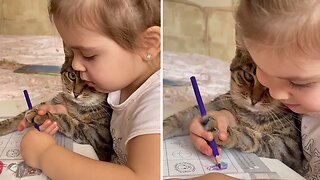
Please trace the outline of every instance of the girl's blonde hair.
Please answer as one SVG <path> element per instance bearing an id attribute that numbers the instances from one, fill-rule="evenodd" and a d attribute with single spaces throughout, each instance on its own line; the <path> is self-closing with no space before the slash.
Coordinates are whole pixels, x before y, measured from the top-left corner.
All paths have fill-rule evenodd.
<path id="1" fill-rule="evenodd" d="M 88 29 L 95 28 L 116 42 L 125 49 L 133 50 L 139 47 L 139 37 L 147 28 L 154 26 L 160 26 L 160 0 L 50 0 L 48 9 L 50 17 L 52 21 L 58 19 L 71 26 L 75 23 Z"/>
<path id="2" fill-rule="evenodd" d="M 319 56 L 320 52 L 320 0 L 240 0 L 235 16 L 237 24 L 236 26 L 238 42 L 240 47 L 245 48 L 245 46 L 242 38 L 248 39 L 256 43 L 276 48 L 281 53 L 289 54 L 298 50 L 299 51 L 307 55 L 315 55 Z"/>

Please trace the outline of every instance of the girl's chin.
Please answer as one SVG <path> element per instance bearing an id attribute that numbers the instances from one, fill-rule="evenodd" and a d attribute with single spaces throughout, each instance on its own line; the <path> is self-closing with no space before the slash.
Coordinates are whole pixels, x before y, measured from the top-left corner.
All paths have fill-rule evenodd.
<path id="1" fill-rule="evenodd" d="M 94 87 L 96 91 L 103 93 L 109 93 L 110 91 L 100 88 L 96 86 Z"/>
<path id="2" fill-rule="evenodd" d="M 303 106 L 300 105 L 298 106 L 293 106 L 291 107 L 287 106 L 289 109 L 296 113 L 300 114 L 304 114 L 310 112 L 305 109 L 301 107 Z"/>

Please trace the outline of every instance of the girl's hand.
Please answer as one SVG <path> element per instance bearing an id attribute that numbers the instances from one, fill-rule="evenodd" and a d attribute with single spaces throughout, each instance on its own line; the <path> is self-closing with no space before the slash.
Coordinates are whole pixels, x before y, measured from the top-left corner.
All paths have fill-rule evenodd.
<path id="1" fill-rule="evenodd" d="M 41 105 L 38 110 L 38 115 L 44 115 L 48 112 L 52 113 L 53 114 L 67 114 L 67 110 L 66 110 L 65 106 L 61 105 Z M 40 129 L 40 131 L 45 132 L 51 135 L 53 135 L 57 132 L 59 128 L 56 122 L 52 122 L 52 121 L 48 119 L 39 127 Z M 22 119 L 24 120 L 21 120 L 18 126 L 18 131 L 21 131 L 30 126 L 30 124 L 25 120 L 27 119 Z"/>
<path id="2" fill-rule="evenodd" d="M 214 137 L 212 133 L 208 131 L 206 131 L 201 123 L 202 118 L 199 115 L 195 116 L 190 124 L 189 129 L 191 138 L 196 148 L 197 149 L 204 154 L 208 156 L 212 156 L 212 150 L 205 140 L 210 141 L 211 141 L 215 138 Z M 214 117 L 217 121 L 217 126 L 216 124 L 218 131 L 218 138 L 222 141 L 223 141 L 227 140 L 228 136 L 227 130 L 228 126 L 232 126 L 236 125 L 234 116 L 228 111 L 224 110 L 220 110 L 222 111 L 215 111 L 207 112 L 207 115 L 210 116 Z M 218 151 L 221 151 L 220 147 Z"/>
<path id="3" fill-rule="evenodd" d="M 21 152 L 21 154 L 23 158 L 29 166 L 40 169 L 41 167 L 41 159 L 42 155 L 46 153 L 46 150 L 50 147 L 57 145 L 55 139 L 51 136 L 45 133 L 40 132 L 35 129 L 32 129 L 26 133 L 22 139 L 20 146 Z"/>

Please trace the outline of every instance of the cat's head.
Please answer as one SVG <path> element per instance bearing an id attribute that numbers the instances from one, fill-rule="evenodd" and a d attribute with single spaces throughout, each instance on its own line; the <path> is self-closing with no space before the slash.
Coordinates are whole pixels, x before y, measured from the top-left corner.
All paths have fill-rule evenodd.
<path id="1" fill-rule="evenodd" d="M 256 75 L 256 66 L 251 57 L 248 51 L 244 50 L 236 49 L 236 55 L 233 60 L 230 67 L 231 75 L 231 86 L 230 90 L 231 96 L 236 104 L 240 107 L 245 108 L 253 112 L 262 112 L 260 113 L 279 110 L 285 108 L 279 101 L 274 99 L 270 96 L 268 88 L 265 87 L 258 82 Z"/>
<path id="2" fill-rule="evenodd" d="M 87 106 L 91 106 L 100 103 L 106 99 L 107 94 L 98 92 L 93 88 L 88 86 L 85 82 L 81 80 L 79 71 L 75 71 L 72 67 L 73 54 L 72 50 L 64 46 L 65 57 L 65 61 L 63 65 L 62 66 L 61 70 L 62 90 L 66 97 L 75 102 L 82 105 Z"/>

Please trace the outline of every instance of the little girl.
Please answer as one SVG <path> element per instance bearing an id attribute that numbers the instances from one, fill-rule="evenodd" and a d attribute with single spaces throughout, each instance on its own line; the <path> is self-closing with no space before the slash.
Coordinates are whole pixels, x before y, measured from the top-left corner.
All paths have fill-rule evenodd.
<path id="1" fill-rule="evenodd" d="M 240 47 L 248 50 L 257 66 L 256 74 L 260 83 L 269 88 L 270 95 L 274 98 L 279 100 L 285 105 L 293 111 L 303 115 L 301 128 L 302 142 L 302 146 L 307 163 L 300 165 L 304 170 L 303 174 L 306 179 L 315 180 L 320 178 L 320 1 L 314 0 L 261 0 L 257 1 L 240 0 L 236 13 L 237 31 L 239 38 Z M 204 154 L 211 155 L 210 148 L 203 139 L 212 140 L 213 138 L 211 134 L 203 129 L 199 122 L 200 117 L 195 117 L 190 125 L 191 137 L 196 147 Z M 219 137 L 222 141 L 228 138 L 227 129 L 228 125 L 236 122 L 233 116 L 230 112 L 219 112 L 218 125 L 220 132 Z M 199 179 L 215 178 L 218 174 L 210 174 Z"/>
<path id="2" fill-rule="evenodd" d="M 42 132 L 31 130 L 23 138 L 21 144 L 21 154 L 28 165 L 40 169 L 52 179 L 66 180 L 93 179 L 110 179 L 143 180 L 160 179 L 160 42 L 160 0 L 49 0 L 49 14 L 66 46 L 72 49 L 74 56 L 72 67 L 80 73 L 81 79 L 85 81 L 87 85 L 93 87 L 98 91 L 108 93 L 108 102 L 113 109 L 113 113 L 110 127 L 113 139 L 114 150 L 117 156 L 114 160 L 117 164 L 99 161 L 87 158 L 63 148 L 58 145 L 50 134 L 54 134 L 57 130 L 57 125 L 48 121 L 41 127 Z M 61 113 L 65 111 L 63 106 L 51 107 L 52 112 Z M 26 126 L 23 121 L 20 125 L 20 130 Z"/>

